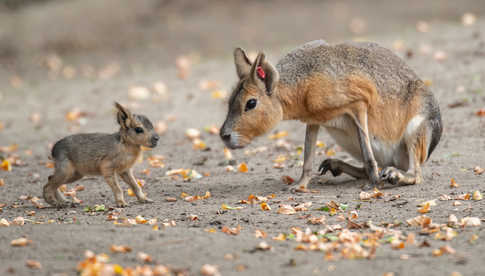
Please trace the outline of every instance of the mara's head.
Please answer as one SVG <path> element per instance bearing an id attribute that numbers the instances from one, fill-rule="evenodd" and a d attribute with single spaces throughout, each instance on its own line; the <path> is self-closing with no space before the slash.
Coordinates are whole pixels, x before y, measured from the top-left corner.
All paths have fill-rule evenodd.
<path id="1" fill-rule="evenodd" d="M 150 120 L 146 116 L 142 115 L 133 114 L 126 108 L 115 102 L 115 106 L 117 110 L 117 120 L 120 126 L 120 133 L 123 139 L 126 143 L 138 146 L 143 146 L 153 148 L 157 146 L 158 141 L 160 137 L 155 131 L 153 126 Z"/>
<path id="2" fill-rule="evenodd" d="M 254 138 L 267 132 L 273 128 L 282 118 L 282 108 L 280 103 L 275 94 L 275 90 L 279 80 L 279 74 L 271 64 L 265 60 L 265 56 L 262 52 L 256 57 L 255 61 L 251 63 L 245 52 L 240 48 L 234 50 L 234 58 L 237 74 L 239 79 L 229 99 L 229 109 L 224 123 L 220 130 L 220 134 L 221 138 L 227 147 L 234 149 L 243 147 L 249 144 Z"/>

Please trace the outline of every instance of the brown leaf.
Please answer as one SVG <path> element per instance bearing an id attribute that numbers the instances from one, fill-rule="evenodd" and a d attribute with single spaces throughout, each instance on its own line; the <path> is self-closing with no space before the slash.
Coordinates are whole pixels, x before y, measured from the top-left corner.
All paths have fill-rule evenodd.
<path id="1" fill-rule="evenodd" d="M 262 202 L 260 205 L 261 209 L 264 211 L 270 211 L 271 209 L 271 208 L 266 202 Z"/>
<path id="2" fill-rule="evenodd" d="M 149 255 L 143 252 L 138 252 L 137 254 L 137 258 L 141 261 L 145 263 L 152 263 L 153 261 L 152 257 Z"/>
<path id="3" fill-rule="evenodd" d="M 217 266 L 208 264 L 204 264 L 201 268 L 200 270 L 200 274 L 204 276 L 219 276 L 221 275 L 219 271 Z"/>
<path id="4" fill-rule="evenodd" d="M 485 116 L 485 108 L 483 108 L 477 111 L 476 112 L 475 114 L 478 116 L 482 117 Z"/>
<path id="5" fill-rule="evenodd" d="M 454 178 L 451 178 L 450 185 L 451 188 L 456 188 L 460 186 L 456 183 L 456 182 Z"/>
<path id="6" fill-rule="evenodd" d="M 245 173 L 248 172 L 248 168 L 246 164 L 247 163 L 242 162 L 244 163 L 239 164 L 237 168 L 239 172 Z"/>
<path id="7" fill-rule="evenodd" d="M 42 267 L 41 263 L 37 261 L 33 260 L 27 260 L 26 262 L 26 266 L 32 269 L 39 269 L 39 271 Z"/>
<path id="8" fill-rule="evenodd" d="M 132 248 L 128 246 L 124 245 L 112 245 L 110 248 L 111 252 L 116 253 L 127 253 L 132 251 Z"/>
<path id="9" fill-rule="evenodd" d="M 11 241 L 11 246 L 18 247 L 22 247 L 26 246 L 31 243 L 32 243 L 32 240 L 28 240 L 28 239 L 21 237 L 23 238 L 19 238 Z"/>
<path id="10" fill-rule="evenodd" d="M 272 248 L 267 242 L 263 241 L 261 242 L 260 242 L 256 248 L 256 249 L 264 251 L 267 251 L 271 249 Z"/>
<path id="11" fill-rule="evenodd" d="M 484 173 L 485 171 L 485 169 L 478 166 L 475 166 L 473 170 L 476 175 L 480 175 Z"/>
<path id="12" fill-rule="evenodd" d="M 230 235 L 237 235 L 239 234 L 241 230 L 241 226 L 239 224 L 238 226 L 234 228 L 230 228 L 226 226 L 222 226 L 224 227 L 221 229 L 222 232 L 227 234 Z"/>
<path id="13" fill-rule="evenodd" d="M 277 211 L 277 213 L 287 215 L 291 215 L 296 213 L 296 210 L 290 205 L 286 204 L 282 204 Z"/>
<path id="14" fill-rule="evenodd" d="M 266 238 L 267 236 L 267 234 L 262 230 L 257 229 L 254 234 L 256 238 Z"/>
<path id="15" fill-rule="evenodd" d="M 418 212 L 422 214 L 428 213 L 430 209 L 431 204 L 428 202 L 427 202 L 421 207 L 423 208 L 418 209 Z"/>
<path id="16" fill-rule="evenodd" d="M 308 223 L 310 224 L 314 224 L 316 225 L 320 224 L 321 225 L 325 224 L 326 220 L 326 217 L 324 216 L 320 217 L 311 217 L 308 219 Z"/>

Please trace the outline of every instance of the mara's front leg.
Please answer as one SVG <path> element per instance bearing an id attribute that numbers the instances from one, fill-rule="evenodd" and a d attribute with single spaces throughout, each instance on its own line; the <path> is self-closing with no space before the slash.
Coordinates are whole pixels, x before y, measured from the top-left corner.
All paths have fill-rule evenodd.
<path id="1" fill-rule="evenodd" d="M 151 203 L 154 201 L 150 199 L 149 199 L 142 190 L 140 186 L 136 183 L 136 180 L 133 175 L 132 169 L 130 169 L 120 174 L 120 176 L 123 180 L 123 181 L 129 185 L 135 194 L 139 202 L 146 203 Z"/>
<path id="2" fill-rule="evenodd" d="M 311 175 L 315 150 L 316 142 L 317 137 L 320 126 L 312 124 L 307 124 L 306 129 L 305 141 L 304 150 L 304 161 L 302 174 L 300 179 L 298 182 L 298 187 L 296 191 L 303 192 L 307 192 L 307 186 L 311 179 Z"/>

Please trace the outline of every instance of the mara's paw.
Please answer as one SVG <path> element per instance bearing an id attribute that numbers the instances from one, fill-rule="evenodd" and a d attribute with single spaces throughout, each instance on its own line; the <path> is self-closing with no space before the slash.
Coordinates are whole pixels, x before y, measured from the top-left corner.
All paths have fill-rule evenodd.
<path id="1" fill-rule="evenodd" d="M 392 167 L 385 167 L 380 173 L 379 178 L 381 182 L 386 182 L 394 185 L 398 184 L 402 176 L 401 172 L 396 168 Z"/>
<path id="2" fill-rule="evenodd" d="M 324 160 L 319 167 L 318 170 L 319 171 L 321 175 L 325 175 L 328 171 L 330 171 L 334 177 L 339 176 L 342 172 L 338 167 L 336 164 L 340 161 L 339 160 L 330 158 L 325 160 Z"/>
<path id="3" fill-rule="evenodd" d="M 58 204 L 61 203 L 57 199 L 54 192 L 48 192 L 45 190 L 44 189 L 43 197 L 45 202 L 52 206 L 57 207 Z"/>
<path id="4" fill-rule="evenodd" d="M 118 200 L 116 204 L 118 206 L 116 207 L 122 208 L 126 207 L 129 205 L 125 202 L 127 201 L 122 200 Z"/>

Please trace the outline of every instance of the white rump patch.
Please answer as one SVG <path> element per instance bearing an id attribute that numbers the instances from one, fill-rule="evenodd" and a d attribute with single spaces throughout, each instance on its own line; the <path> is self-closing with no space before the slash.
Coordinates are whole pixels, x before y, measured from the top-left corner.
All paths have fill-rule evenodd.
<path id="1" fill-rule="evenodd" d="M 418 115 L 414 117 L 408 122 L 407 128 L 406 126 L 405 136 L 408 137 L 412 137 L 419 128 L 425 119 L 426 118 L 422 115 Z"/>

